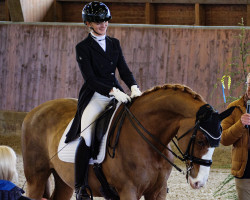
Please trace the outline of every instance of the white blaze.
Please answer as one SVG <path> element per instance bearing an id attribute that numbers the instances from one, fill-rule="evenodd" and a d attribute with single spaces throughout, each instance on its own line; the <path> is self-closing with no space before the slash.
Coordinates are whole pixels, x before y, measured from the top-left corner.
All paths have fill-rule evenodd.
<path id="1" fill-rule="evenodd" d="M 209 174 L 210 170 L 210 167 L 208 167 L 200 165 L 199 171 L 197 177 L 195 178 L 191 178 L 193 177 L 189 176 L 189 182 L 192 188 L 197 189 L 201 188 L 202 187 L 206 184 Z M 201 157 L 203 158 L 202 159 L 208 160 L 212 160 L 212 156 L 215 148 L 209 148 L 207 153 Z"/>

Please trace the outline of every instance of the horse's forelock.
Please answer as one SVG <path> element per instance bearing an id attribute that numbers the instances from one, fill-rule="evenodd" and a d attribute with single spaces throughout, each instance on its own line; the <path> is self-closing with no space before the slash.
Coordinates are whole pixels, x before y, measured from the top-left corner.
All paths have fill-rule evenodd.
<path id="1" fill-rule="evenodd" d="M 194 99 L 201 101 L 202 101 L 206 102 L 205 101 L 199 94 L 195 92 L 189 87 L 185 85 L 177 84 L 166 84 L 162 86 L 156 86 L 148 90 L 144 91 L 143 96 L 153 92 L 157 91 L 161 89 L 169 90 L 170 89 L 175 90 L 179 90 L 186 93 L 190 94 L 193 98 Z"/>

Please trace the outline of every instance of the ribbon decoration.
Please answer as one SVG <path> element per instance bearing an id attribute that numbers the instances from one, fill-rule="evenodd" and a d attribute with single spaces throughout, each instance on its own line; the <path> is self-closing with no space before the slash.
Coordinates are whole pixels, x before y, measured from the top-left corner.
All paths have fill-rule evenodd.
<path id="1" fill-rule="evenodd" d="M 224 103 L 226 103 L 226 99 L 224 90 L 225 88 L 224 80 L 227 76 L 228 80 L 228 91 L 230 89 L 231 83 L 231 77 L 229 75 L 225 75 L 221 78 L 222 88 L 223 95 L 224 101 Z"/>
<path id="2" fill-rule="evenodd" d="M 224 80 L 227 76 L 228 80 L 228 90 L 230 90 L 231 82 L 231 77 L 228 75 L 224 75 L 221 80 L 222 85 L 225 90 L 225 88 Z"/>
<path id="3" fill-rule="evenodd" d="M 224 101 L 224 103 L 226 103 L 226 99 L 224 91 L 224 87 L 222 83 L 222 89 Z"/>

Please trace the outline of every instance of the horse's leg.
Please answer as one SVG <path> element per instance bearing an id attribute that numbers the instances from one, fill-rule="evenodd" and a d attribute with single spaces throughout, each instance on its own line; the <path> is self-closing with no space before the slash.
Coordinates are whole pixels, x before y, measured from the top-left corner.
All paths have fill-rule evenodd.
<path id="1" fill-rule="evenodd" d="M 73 189 L 66 184 L 58 175 L 54 170 L 53 172 L 55 183 L 55 188 L 53 193 L 50 199 L 51 200 L 70 200 L 73 194 Z"/>
<path id="2" fill-rule="evenodd" d="M 164 186 L 163 189 L 162 187 L 160 191 L 157 191 L 156 189 L 156 191 L 150 194 L 145 194 L 144 197 L 145 200 L 165 200 L 167 195 L 167 190 Z"/>
<path id="3" fill-rule="evenodd" d="M 49 171 L 40 171 L 40 172 L 35 174 L 35 176 L 29 177 L 27 179 L 27 196 L 33 199 L 40 199 L 44 196 L 45 190 L 45 188 L 47 184 L 48 179 L 50 175 L 51 174 L 47 172 Z M 47 196 L 51 195 L 47 193 L 46 196 Z"/>
<path id="4" fill-rule="evenodd" d="M 148 192 L 144 194 L 144 196 L 145 200 L 165 200 L 167 195 L 167 181 L 170 175 L 172 168 L 172 166 L 168 164 L 167 163 L 166 171 L 159 174 L 157 181 L 155 184 L 155 186 Z"/>
<path id="5" fill-rule="evenodd" d="M 119 193 L 120 199 L 121 200 L 129 200 L 127 199 L 132 200 L 139 200 L 139 199 L 136 194 L 135 194 L 128 192 L 121 192 L 123 193 Z"/>
<path id="6" fill-rule="evenodd" d="M 121 189 L 123 190 L 118 191 L 120 198 L 120 200 L 139 200 L 139 197 L 137 195 L 136 188 L 134 187 L 130 187 L 129 184 L 127 184 Z"/>

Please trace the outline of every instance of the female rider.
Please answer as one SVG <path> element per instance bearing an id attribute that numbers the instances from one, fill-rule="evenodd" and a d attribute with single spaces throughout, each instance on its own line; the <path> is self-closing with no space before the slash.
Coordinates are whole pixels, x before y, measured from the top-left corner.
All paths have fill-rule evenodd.
<path id="1" fill-rule="evenodd" d="M 131 98 L 142 95 L 139 89 L 132 73 L 129 69 L 125 61 L 119 41 L 114 38 L 106 36 L 108 22 L 111 18 L 110 9 L 103 3 L 95 1 L 89 3 L 83 8 L 82 17 L 85 24 L 89 27 L 90 31 L 89 35 L 82 41 L 76 45 L 76 57 L 80 70 L 85 81 L 79 93 L 78 104 L 77 111 L 71 127 L 67 135 L 65 142 L 67 143 L 81 136 L 80 141 L 77 147 L 75 155 L 75 184 L 76 200 L 91 199 L 85 188 L 89 188 L 88 183 L 88 165 L 90 157 L 91 135 L 93 131 L 93 126 L 91 124 L 105 108 L 112 98 L 116 98 L 120 102 L 126 103 L 131 100 L 129 96 L 125 94 L 123 90 L 115 76 L 115 72 L 117 68 L 121 78 L 131 90 Z"/>

